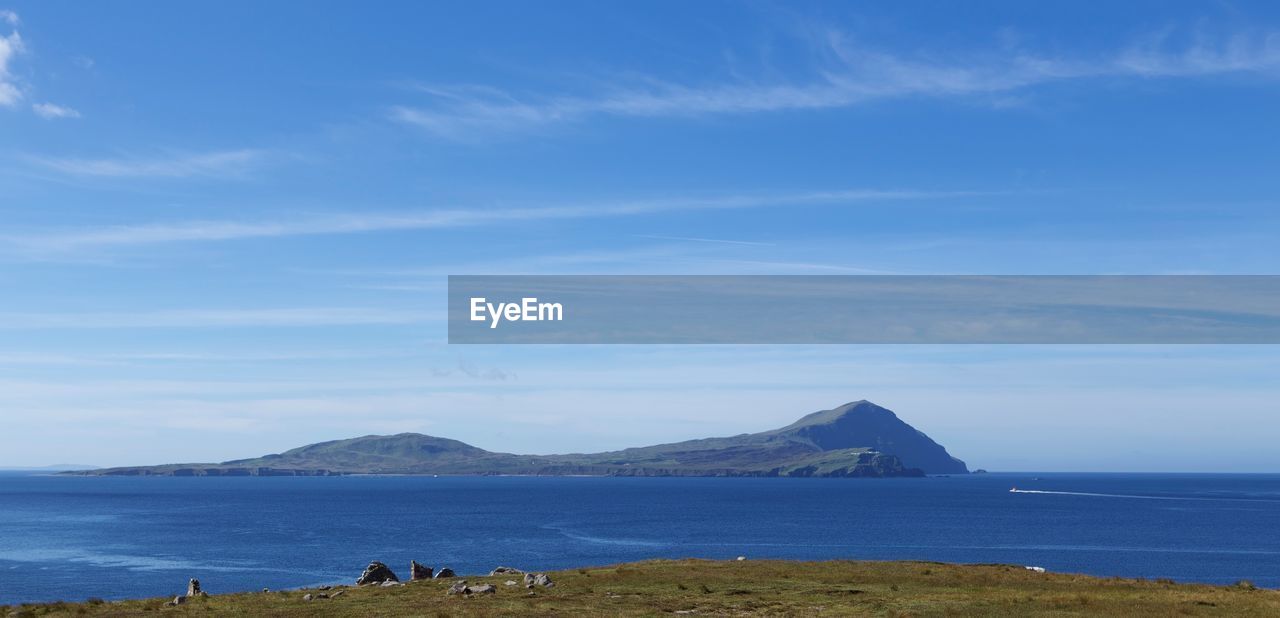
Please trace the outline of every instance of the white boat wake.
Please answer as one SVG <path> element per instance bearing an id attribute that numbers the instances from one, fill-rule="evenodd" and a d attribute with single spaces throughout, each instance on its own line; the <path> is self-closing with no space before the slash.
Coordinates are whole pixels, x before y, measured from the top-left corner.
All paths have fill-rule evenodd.
<path id="1" fill-rule="evenodd" d="M 1060 495 L 1093 497 L 1135 499 L 1190 501 L 1218 501 L 1241 502 L 1276 502 L 1275 500 L 1257 499 L 1251 498 L 1172 496 L 1162 496 L 1082 492 L 1043 490 L 1037 490 L 1019 489 L 1015 487 L 1009 490 L 1010 493 L 1027 494 L 1037 494 Z"/>
<path id="2" fill-rule="evenodd" d="M 1202 498 L 1154 496 L 1150 496 L 1123 494 L 1115 494 L 1082 492 L 1039 490 L 1030 490 L 1013 488 L 1009 493 L 1065 495 L 1095 497 L 1119 498 L 1142 499 L 1171 500 L 1210 500 L 1210 498 Z"/>

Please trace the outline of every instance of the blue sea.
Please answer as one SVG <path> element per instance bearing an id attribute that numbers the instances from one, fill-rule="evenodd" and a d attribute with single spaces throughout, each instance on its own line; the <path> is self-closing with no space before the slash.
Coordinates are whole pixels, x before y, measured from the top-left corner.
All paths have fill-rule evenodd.
<path id="1" fill-rule="evenodd" d="M 174 595 L 194 576 L 212 593 L 352 582 L 369 560 L 383 560 L 404 576 L 410 560 L 477 574 L 499 565 L 550 570 L 655 558 L 911 559 L 1043 566 L 1051 571 L 1217 583 L 1247 579 L 1265 587 L 1280 587 L 1280 475 L 1062 474 L 1000 474 L 902 479 L 529 478 L 524 477 L 104 478 L 0 473 L 0 603 Z"/>

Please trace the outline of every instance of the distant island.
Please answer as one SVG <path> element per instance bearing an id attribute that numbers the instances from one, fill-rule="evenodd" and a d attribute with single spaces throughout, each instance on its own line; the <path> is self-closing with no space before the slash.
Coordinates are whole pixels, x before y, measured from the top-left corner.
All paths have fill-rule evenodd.
<path id="1" fill-rule="evenodd" d="M 785 427 L 760 433 L 702 439 L 593 454 L 521 455 L 487 451 L 456 440 L 411 433 L 382 436 L 375 435 L 318 443 L 263 457 L 222 462 L 110 468 L 75 471 L 67 474 L 106 476 L 316 476 L 366 474 L 457 475 L 721 476 L 728 477 L 916 477 L 928 474 L 968 474 L 966 463 L 949 455 L 945 448 L 897 417 L 892 411 L 867 401 L 856 401 L 828 410 L 812 413 Z"/>
<path id="2" fill-rule="evenodd" d="M 44 466 L 0 466 L 0 471 L 13 472 L 51 472 L 74 471 L 80 471 L 96 469 L 97 466 L 82 464 L 53 464 Z"/>

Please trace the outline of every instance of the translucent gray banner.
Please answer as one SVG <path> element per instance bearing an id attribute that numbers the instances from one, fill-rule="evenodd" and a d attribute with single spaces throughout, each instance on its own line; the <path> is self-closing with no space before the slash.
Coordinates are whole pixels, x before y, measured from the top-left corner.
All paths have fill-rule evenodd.
<path id="1" fill-rule="evenodd" d="M 595 276 L 449 276 L 448 342 L 458 344 L 640 344 L 1059 343 L 1230 343 L 1241 344 L 1280 343 L 1280 276 Z"/>

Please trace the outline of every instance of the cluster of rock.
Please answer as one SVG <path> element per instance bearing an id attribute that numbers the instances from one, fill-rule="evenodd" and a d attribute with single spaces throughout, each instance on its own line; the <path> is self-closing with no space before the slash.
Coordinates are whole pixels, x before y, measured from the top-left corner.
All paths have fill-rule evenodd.
<path id="1" fill-rule="evenodd" d="M 452 595 L 461 594 L 467 596 L 478 594 L 496 594 L 496 587 L 488 584 L 478 585 L 468 585 L 465 580 L 460 580 L 452 585 L 446 592 L 447 595 Z"/>
<path id="2" fill-rule="evenodd" d="M 356 580 L 356 584 L 362 586 L 380 586 L 384 587 L 402 585 L 397 575 L 384 563 L 375 561 L 370 563 Z M 546 587 L 555 587 L 554 582 L 544 573 L 528 573 L 514 567 L 498 566 L 489 573 L 490 577 L 522 575 L 525 588 Z M 448 567 L 442 567 L 437 571 L 414 560 L 410 564 L 410 575 L 411 581 L 454 578 L 456 573 Z M 468 584 L 466 580 L 458 580 L 447 590 L 446 595 L 461 595 L 466 596 L 496 593 L 496 587 L 490 584 Z M 507 580 L 506 585 L 513 586 L 519 584 L 514 580 Z"/>
<path id="3" fill-rule="evenodd" d="M 488 575 L 493 576 L 506 576 L 522 575 L 525 587 L 531 589 L 539 586 L 549 588 L 555 586 L 554 582 L 544 573 L 527 573 L 519 569 L 501 566 L 492 570 Z M 496 587 L 490 584 L 470 585 L 464 580 L 460 580 L 452 585 L 447 591 L 446 595 L 462 595 L 467 596 L 481 594 L 496 594 Z M 519 585 L 516 580 L 507 580 L 504 585 L 511 586 Z"/>
<path id="4" fill-rule="evenodd" d="M 326 591 L 332 590 L 332 587 L 326 585 L 318 588 L 319 592 L 306 594 L 301 598 L 305 601 L 310 601 L 324 599 L 335 599 L 345 594 L 346 590 L 338 590 L 331 593 Z"/>
<path id="5" fill-rule="evenodd" d="M 358 586 L 392 587 L 404 585 L 390 567 L 380 561 L 372 561 L 355 581 Z M 523 576 L 523 582 L 526 588 L 545 587 L 554 587 L 555 583 L 544 573 L 528 573 L 516 568 L 500 566 L 490 571 L 489 576 Z M 441 567 L 437 570 L 412 560 L 410 566 L 410 581 L 455 578 L 455 572 L 447 567 Z M 464 580 L 457 580 L 445 594 L 469 596 L 473 595 L 496 594 L 497 588 L 490 584 L 478 584 L 470 585 Z M 164 605 L 171 606 L 183 605 L 193 598 L 209 596 L 201 588 L 199 580 L 192 578 L 189 582 L 186 594 L 177 596 Z M 317 588 L 301 597 L 303 601 L 337 598 L 345 594 L 345 590 L 330 591 L 334 588 L 326 585 Z M 504 585 L 516 586 L 519 582 L 509 579 Z M 268 589 L 261 590 L 266 593 Z"/>
<path id="6" fill-rule="evenodd" d="M 369 564 L 355 582 L 358 586 L 372 585 L 389 586 L 402 585 L 397 575 L 386 565 L 378 561 L 374 561 Z M 410 565 L 410 581 L 451 578 L 455 577 L 455 572 L 447 567 L 442 567 L 437 571 L 413 560 Z"/>
<path id="7" fill-rule="evenodd" d="M 199 580 L 193 578 L 189 580 L 187 591 L 185 595 L 178 595 L 172 600 L 166 603 L 167 606 L 176 606 L 184 604 L 191 598 L 202 597 L 206 597 L 209 595 L 202 590 Z"/>

